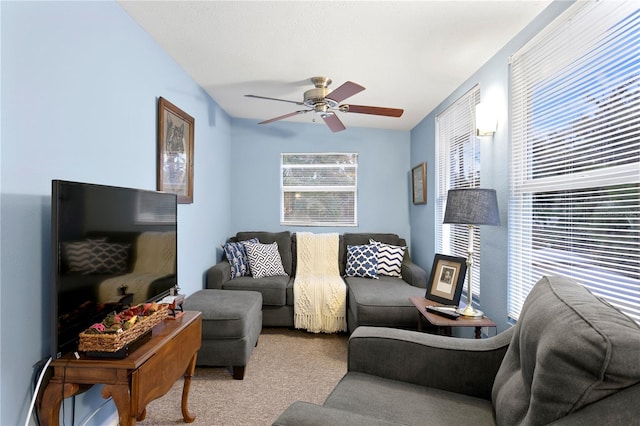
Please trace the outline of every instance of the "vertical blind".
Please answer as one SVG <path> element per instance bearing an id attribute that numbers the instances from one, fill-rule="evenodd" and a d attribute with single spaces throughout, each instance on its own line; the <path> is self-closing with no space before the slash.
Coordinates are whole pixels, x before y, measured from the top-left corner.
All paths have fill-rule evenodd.
<path id="1" fill-rule="evenodd" d="M 511 58 L 511 140 L 509 222 L 509 316 L 517 321 L 523 303 L 532 286 L 543 275 L 559 274 L 572 277 L 640 323 L 640 15 L 635 2 L 601 2 L 578 2 Z"/>
<path id="2" fill-rule="evenodd" d="M 443 224 L 444 214 L 446 206 L 448 190 L 453 189 L 475 188 L 480 186 L 480 144 L 475 132 L 475 107 L 480 101 L 480 87 L 476 85 L 472 89 L 457 100 L 437 117 L 436 139 L 437 179 L 436 221 L 437 249 L 439 253 L 467 258 L 469 231 L 467 225 L 455 225 Z M 480 298 L 480 285 L 479 281 L 481 264 L 480 257 L 480 250 L 475 250 L 473 254 L 473 265 L 471 278 L 473 298 Z M 474 227 L 474 247 L 480 247 L 480 236 L 479 227 Z"/>
<path id="3" fill-rule="evenodd" d="M 358 157 L 356 153 L 282 153 L 281 158 L 281 224 L 307 226 L 357 226 L 357 179 Z"/>

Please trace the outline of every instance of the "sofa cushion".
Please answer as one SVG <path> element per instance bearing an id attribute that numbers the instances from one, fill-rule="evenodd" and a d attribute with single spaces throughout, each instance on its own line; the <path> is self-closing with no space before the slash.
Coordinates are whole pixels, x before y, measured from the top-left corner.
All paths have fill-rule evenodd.
<path id="1" fill-rule="evenodd" d="M 286 276 L 281 276 L 265 277 L 256 279 L 251 276 L 239 277 L 235 279 L 226 281 L 221 288 L 228 290 L 236 290 L 255 291 L 262 294 L 263 302 L 264 306 L 285 306 L 287 303 L 287 294 L 292 284 L 289 282 L 293 279 Z"/>
<path id="2" fill-rule="evenodd" d="M 401 277 L 401 271 L 404 254 L 407 248 L 406 246 L 399 246 L 382 243 L 370 238 L 370 243 L 377 245 L 378 249 L 377 262 L 377 274 L 395 277 Z"/>
<path id="3" fill-rule="evenodd" d="M 511 343 L 495 379 L 492 394 L 498 424 L 513 424 L 540 425 L 550 423 L 620 390 L 640 382 L 640 326 L 603 300 L 595 296 L 584 287 L 565 277 L 552 276 L 542 278 L 532 289 L 523 306 Z"/>
<path id="4" fill-rule="evenodd" d="M 245 247 L 243 243 L 257 243 L 260 241 L 256 238 L 245 241 L 235 242 L 227 242 L 223 247 L 225 255 L 231 266 L 231 280 L 237 277 L 250 275 L 250 268 Z"/>
<path id="5" fill-rule="evenodd" d="M 377 279 L 377 260 L 378 246 L 374 244 L 365 244 L 367 245 L 347 246 L 347 262 L 344 275 L 349 276 Z"/>
<path id="6" fill-rule="evenodd" d="M 238 232 L 236 235 L 236 241 L 248 240 L 252 238 L 258 238 L 259 242 L 265 244 L 277 243 L 283 267 L 287 275 L 292 276 L 292 258 L 291 233 L 288 231 L 277 232 L 255 231 L 248 232 Z"/>
<path id="7" fill-rule="evenodd" d="M 278 250 L 278 246 L 275 242 L 270 244 L 250 243 L 244 243 L 249 261 L 252 277 L 258 278 L 287 275 L 283 267 L 281 258 Z"/>
<path id="8" fill-rule="evenodd" d="M 470 423 L 482 425 L 495 424 L 491 402 L 487 400 L 418 385 L 352 371 L 344 376 L 326 400 L 324 406 L 333 408 L 407 425 L 460 425 Z"/>
<path id="9" fill-rule="evenodd" d="M 380 276 L 378 280 L 374 280 L 356 277 L 345 277 L 348 289 L 348 309 L 351 314 L 349 327 L 361 325 L 416 328 L 419 313 L 408 298 L 416 296 L 423 297 L 426 291 L 422 288 L 415 287 L 408 284 L 401 279 L 396 277 Z"/>

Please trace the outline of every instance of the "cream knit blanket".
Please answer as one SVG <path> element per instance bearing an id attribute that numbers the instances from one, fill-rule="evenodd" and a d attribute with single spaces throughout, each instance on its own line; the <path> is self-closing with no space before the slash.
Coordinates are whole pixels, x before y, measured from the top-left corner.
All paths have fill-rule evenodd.
<path id="1" fill-rule="evenodd" d="M 318 234 L 306 233 L 297 233 L 297 261 L 296 276 L 294 282 L 294 328 L 305 329 L 310 332 L 319 333 L 330 333 L 347 330 L 346 317 L 346 285 L 340 275 L 338 263 L 339 237 L 337 233 Z"/>

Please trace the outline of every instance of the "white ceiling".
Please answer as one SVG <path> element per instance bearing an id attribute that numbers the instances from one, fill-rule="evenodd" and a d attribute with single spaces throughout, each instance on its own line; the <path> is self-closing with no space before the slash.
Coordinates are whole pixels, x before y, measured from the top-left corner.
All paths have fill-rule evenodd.
<path id="1" fill-rule="evenodd" d="M 248 98 L 243 95 L 250 94 L 302 102 L 303 91 L 313 87 L 309 79 L 314 76 L 326 76 L 333 80 L 333 90 L 349 79 L 367 88 L 342 103 L 405 109 L 401 119 L 351 113 L 338 115 L 347 128 L 352 126 L 410 130 L 499 50 L 549 4 L 551 0 L 521 1 L 182 1 L 138 1 L 120 0 L 119 4 L 232 117 L 253 119 L 257 122 L 299 110 L 300 106 L 289 103 Z M 311 122 L 316 118 L 315 113 L 293 116 L 286 121 Z"/>

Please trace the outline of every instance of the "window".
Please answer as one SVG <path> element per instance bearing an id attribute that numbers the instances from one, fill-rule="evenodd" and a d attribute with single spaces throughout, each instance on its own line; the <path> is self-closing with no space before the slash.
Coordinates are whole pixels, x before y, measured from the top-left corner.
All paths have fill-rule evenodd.
<path id="1" fill-rule="evenodd" d="M 281 158 L 281 224 L 308 226 L 357 226 L 357 153 L 282 153 Z"/>
<path id="2" fill-rule="evenodd" d="M 475 86 L 437 117 L 436 141 L 437 177 L 436 233 L 437 237 L 436 246 L 439 253 L 463 257 L 467 258 L 469 231 L 466 225 L 448 225 L 442 224 L 449 189 L 475 188 L 480 187 L 480 148 L 479 140 L 475 134 L 475 107 L 480 101 L 480 86 Z M 473 256 L 473 264 L 471 280 L 473 298 L 480 298 L 480 250 L 475 250 Z M 480 247 L 480 236 L 479 227 L 474 227 L 474 247 Z"/>
<path id="3" fill-rule="evenodd" d="M 640 14 L 633 2 L 603 2 L 579 2 L 511 58 L 511 138 L 509 228 L 509 316 L 517 320 L 524 300 L 532 287 L 542 275 L 561 274 L 574 278 L 640 323 L 640 52 Z"/>

